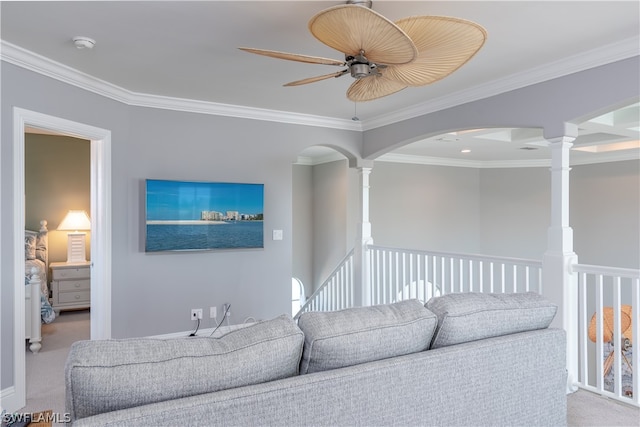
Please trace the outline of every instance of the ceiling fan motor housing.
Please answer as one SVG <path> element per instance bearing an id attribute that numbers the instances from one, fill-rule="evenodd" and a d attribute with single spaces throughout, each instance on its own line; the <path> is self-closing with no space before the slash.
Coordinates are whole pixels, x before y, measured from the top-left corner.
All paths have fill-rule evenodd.
<path id="1" fill-rule="evenodd" d="M 373 7 L 372 6 L 372 0 L 349 0 L 345 3 L 348 4 L 352 4 L 361 6 L 369 8 Z"/>
<path id="2" fill-rule="evenodd" d="M 351 76 L 357 79 L 369 76 L 370 74 L 370 65 L 366 63 L 353 63 L 350 67 Z"/>

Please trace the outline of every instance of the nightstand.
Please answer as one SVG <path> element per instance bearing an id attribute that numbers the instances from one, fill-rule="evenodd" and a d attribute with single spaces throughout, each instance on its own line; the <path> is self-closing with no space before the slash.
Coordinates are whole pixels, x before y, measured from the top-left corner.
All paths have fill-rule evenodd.
<path id="1" fill-rule="evenodd" d="M 56 262 L 50 263 L 52 295 L 52 307 L 57 314 L 63 310 L 68 310 L 85 309 L 90 307 L 90 261 L 77 263 Z"/>

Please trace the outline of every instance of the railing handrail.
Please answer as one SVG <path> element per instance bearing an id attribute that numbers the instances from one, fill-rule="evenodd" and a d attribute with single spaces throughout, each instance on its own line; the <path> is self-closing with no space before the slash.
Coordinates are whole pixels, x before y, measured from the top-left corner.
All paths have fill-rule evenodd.
<path id="1" fill-rule="evenodd" d="M 432 256 L 445 257 L 462 258 L 481 261 L 496 261 L 510 264 L 523 265 L 529 265 L 538 267 L 542 267 L 542 261 L 529 259 L 498 256 L 491 256 L 475 254 L 434 251 L 408 249 L 404 248 L 387 247 L 376 245 L 367 245 L 367 249 L 405 252 L 409 252 L 421 255 Z"/>
<path id="2" fill-rule="evenodd" d="M 314 300 L 328 285 L 331 281 L 334 276 L 340 271 L 349 258 L 354 255 L 355 248 L 352 248 L 341 260 L 337 265 L 337 266 L 327 277 L 327 278 L 321 285 L 312 295 L 307 298 L 305 302 L 300 308 L 298 312 L 294 317 L 295 320 L 300 314 L 304 312 L 307 307 L 312 304 Z"/>
<path id="3" fill-rule="evenodd" d="M 623 268 L 603 266 L 597 265 L 579 264 L 575 264 L 571 266 L 573 273 L 600 274 L 604 275 L 621 277 L 633 279 L 637 279 L 640 278 L 640 269 Z"/>

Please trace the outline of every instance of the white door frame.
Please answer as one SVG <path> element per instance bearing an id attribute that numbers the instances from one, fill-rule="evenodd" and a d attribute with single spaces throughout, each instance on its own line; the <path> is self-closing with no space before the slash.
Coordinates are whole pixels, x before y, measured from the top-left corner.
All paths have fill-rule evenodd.
<path id="1" fill-rule="evenodd" d="M 107 339 L 111 337 L 111 131 L 15 107 L 13 111 L 14 192 L 14 233 L 14 284 L 24 283 L 25 268 L 24 260 L 25 198 L 25 127 L 33 127 L 91 141 L 91 256 L 91 339 Z M 3 407 L 8 411 L 16 411 L 26 405 L 25 311 L 25 286 L 15 286 L 14 292 L 14 396 L 3 396 Z"/>

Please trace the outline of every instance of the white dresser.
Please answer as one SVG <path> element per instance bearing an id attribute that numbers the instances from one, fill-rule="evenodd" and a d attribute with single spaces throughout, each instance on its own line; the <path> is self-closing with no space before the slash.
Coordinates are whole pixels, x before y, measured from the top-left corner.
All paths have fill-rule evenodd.
<path id="1" fill-rule="evenodd" d="M 50 263 L 50 267 L 52 280 L 51 284 L 52 290 L 52 306 L 55 312 L 58 313 L 63 310 L 85 309 L 90 307 L 90 261 L 79 263 L 54 262 Z"/>

